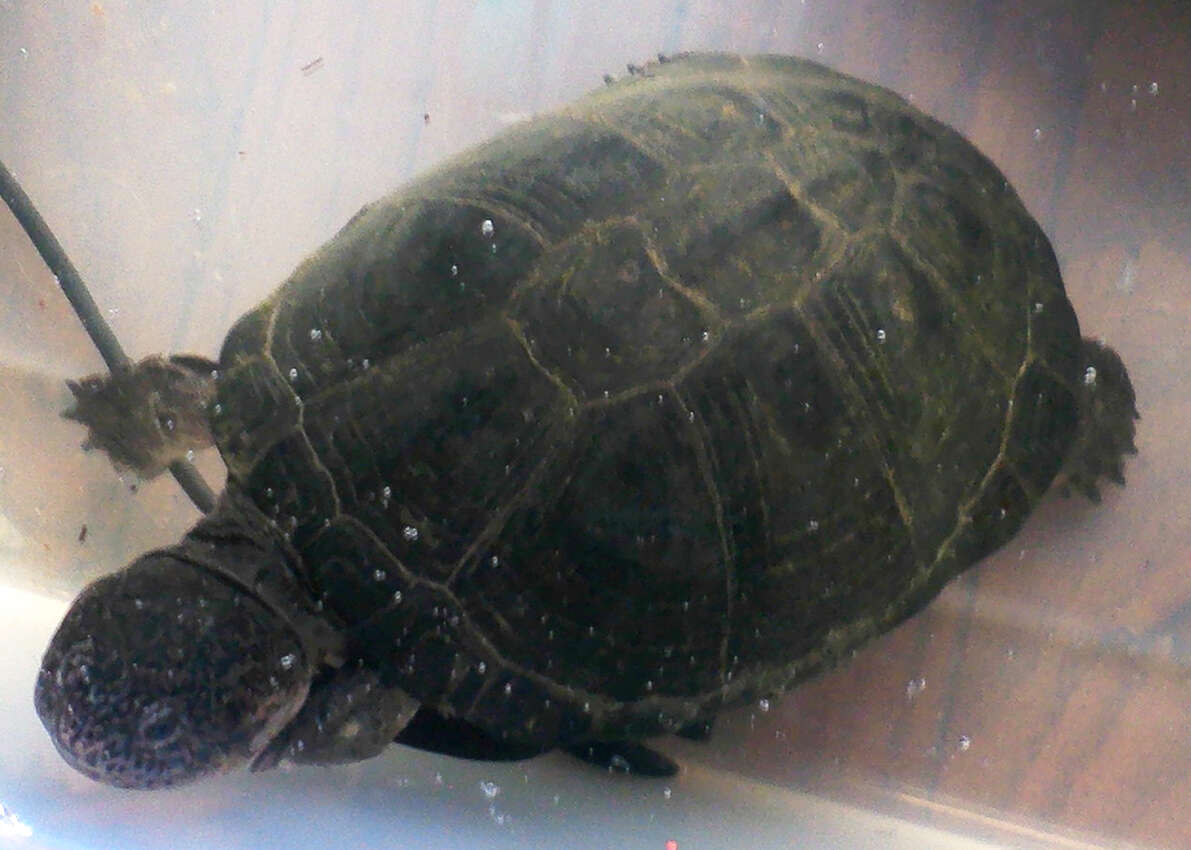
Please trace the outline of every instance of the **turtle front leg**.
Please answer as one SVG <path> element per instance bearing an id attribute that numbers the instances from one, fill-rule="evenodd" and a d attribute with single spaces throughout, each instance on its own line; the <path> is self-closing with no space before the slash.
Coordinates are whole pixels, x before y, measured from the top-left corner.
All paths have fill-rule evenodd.
<path id="1" fill-rule="evenodd" d="M 99 448 L 106 452 L 118 469 L 129 469 L 145 480 L 158 475 L 174 461 L 184 458 L 189 451 L 204 448 L 213 444 L 207 408 L 214 396 L 216 363 L 197 356 L 154 356 L 111 374 L 96 374 L 68 384 L 76 403 L 62 415 L 88 426 L 88 438 L 83 448 Z"/>
<path id="2" fill-rule="evenodd" d="M 418 711 L 419 703 L 399 688 L 384 686 L 375 671 L 350 664 L 313 683 L 306 701 L 297 715 L 273 740 L 252 764 L 252 771 L 261 771 L 273 768 L 284 762 L 296 764 L 339 764 L 364 760 L 380 754 L 405 727 Z"/>

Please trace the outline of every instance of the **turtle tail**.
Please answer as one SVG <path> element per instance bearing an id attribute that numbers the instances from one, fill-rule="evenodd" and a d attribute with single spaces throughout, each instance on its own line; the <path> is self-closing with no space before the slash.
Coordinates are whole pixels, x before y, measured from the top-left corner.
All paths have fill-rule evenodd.
<path id="1" fill-rule="evenodd" d="M 1099 341 L 1084 338 L 1080 353 L 1082 368 L 1078 391 L 1079 422 L 1076 438 L 1068 454 L 1061 476 L 1065 493 L 1073 487 L 1095 503 L 1101 501 L 1097 481 L 1103 477 L 1121 485 L 1125 483 L 1123 472 L 1123 455 L 1137 453 L 1134 443 L 1135 421 L 1140 418 L 1135 405 L 1135 395 L 1124 364 L 1116 352 Z"/>

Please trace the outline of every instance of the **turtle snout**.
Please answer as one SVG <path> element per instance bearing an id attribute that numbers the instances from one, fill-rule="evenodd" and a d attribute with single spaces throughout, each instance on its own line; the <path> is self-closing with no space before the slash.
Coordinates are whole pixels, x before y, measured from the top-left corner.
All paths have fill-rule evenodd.
<path id="1" fill-rule="evenodd" d="M 87 664 L 76 664 L 72 658 L 64 656 L 63 663 L 53 667 L 43 666 L 35 690 L 35 708 L 59 752 L 69 764 L 89 777 L 117 787 L 132 788 L 156 788 L 185 783 L 205 773 L 200 736 L 196 735 L 186 711 L 170 698 L 152 700 L 122 699 L 123 695 L 107 691 L 91 677 L 95 674 Z"/>

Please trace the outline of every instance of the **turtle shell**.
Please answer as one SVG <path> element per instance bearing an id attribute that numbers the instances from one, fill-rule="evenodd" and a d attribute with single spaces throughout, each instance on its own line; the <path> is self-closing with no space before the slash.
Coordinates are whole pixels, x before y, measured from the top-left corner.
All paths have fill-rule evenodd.
<path id="1" fill-rule="evenodd" d="M 785 689 L 921 608 L 947 580 L 1011 537 L 1057 472 L 1076 430 L 1080 334 L 1049 244 L 1001 173 L 965 139 L 890 92 L 795 58 L 690 55 L 651 65 L 557 112 L 520 125 L 363 210 L 227 336 L 212 421 L 230 479 L 288 534 L 327 616 L 350 635 L 361 657 L 424 703 L 521 742 L 643 735 L 680 727 L 730 704 Z"/>

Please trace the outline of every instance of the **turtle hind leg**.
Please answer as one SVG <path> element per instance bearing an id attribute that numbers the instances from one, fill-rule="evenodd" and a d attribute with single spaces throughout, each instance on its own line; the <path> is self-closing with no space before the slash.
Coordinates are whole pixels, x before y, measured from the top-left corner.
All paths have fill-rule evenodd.
<path id="1" fill-rule="evenodd" d="M 215 384 L 212 374 L 217 367 L 214 362 L 195 356 L 175 356 L 167 359 L 159 356 L 145 359 L 134 365 L 110 374 L 93 375 L 68 384 L 76 403 L 62 415 L 87 426 L 88 438 L 84 448 L 99 448 L 106 452 L 118 469 L 130 469 L 143 479 L 154 478 L 173 462 L 186 456 L 188 451 L 204 448 L 214 443 L 208 420 L 206 407 L 214 396 Z"/>
<path id="2" fill-rule="evenodd" d="M 540 747 L 512 743 L 500 740 L 473 724 L 458 718 L 448 717 L 423 705 L 394 739 L 395 743 L 456 758 L 485 761 L 519 761 L 539 755 L 543 752 Z"/>
<path id="3" fill-rule="evenodd" d="M 591 741 L 566 747 L 566 752 L 581 760 L 612 772 L 622 772 L 634 775 L 650 777 L 667 777 L 675 775 L 678 770 L 678 764 L 666 756 L 638 742 L 619 740 L 617 741 Z"/>
<path id="4" fill-rule="evenodd" d="M 714 726 L 714 719 L 707 719 L 692 722 L 683 727 L 676 732 L 676 736 L 689 740 L 699 742 L 704 742 L 709 740 L 712 734 Z"/>
<path id="5" fill-rule="evenodd" d="M 1135 422 L 1139 417 L 1135 404 L 1135 395 L 1124 364 L 1114 351 L 1099 341 L 1085 338 L 1082 343 L 1079 395 L 1079 422 L 1077 436 L 1069 451 L 1063 470 L 1066 487 L 1078 490 L 1095 503 L 1101 499 L 1096 481 L 1105 477 L 1118 484 L 1124 484 L 1123 457 L 1136 452 L 1134 441 Z"/>

